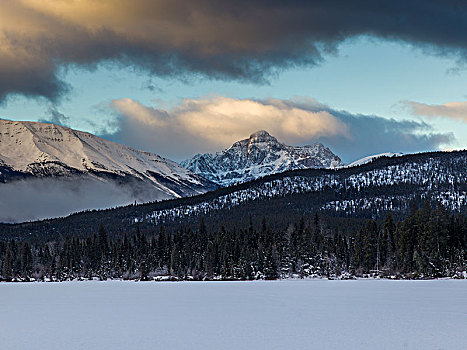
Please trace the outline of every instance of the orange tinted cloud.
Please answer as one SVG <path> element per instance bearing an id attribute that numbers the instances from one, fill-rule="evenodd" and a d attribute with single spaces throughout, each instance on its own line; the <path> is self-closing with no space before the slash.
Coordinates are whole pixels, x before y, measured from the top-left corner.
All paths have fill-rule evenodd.
<path id="1" fill-rule="evenodd" d="M 453 102 L 448 102 L 444 104 L 438 105 L 432 105 L 410 101 L 405 101 L 404 103 L 410 110 L 412 114 L 419 116 L 425 116 L 431 118 L 439 117 L 442 118 L 447 118 L 463 122 L 467 122 L 467 101 Z"/>
<path id="2" fill-rule="evenodd" d="M 184 100 L 179 106 L 167 111 L 160 110 L 145 106 L 134 100 L 127 98 L 112 101 L 112 108 L 124 119 L 122 133 L 137 127 L 142 130 L 151 130 L 151 134 L 154 139 L 167 139 L 177 148 L 176 139 L 184 139 L 181 143 L 189 142 L 183 146 L 190 150 L 194 148 L 205 151 L 209 151 L 228 147 L 234 142 L 247 137 L 253 132 L 264 129 L 268 131 L 282 141 L 294 144 L 306 142 L 312 139 L 334 136 L 348 137 L 348 129 L 346 125 L 327 111 L 314 112 L 283 104 L 281 105 L 272 101 L 257 101 L 246 99 L 238 99 L 223 97 Z"/>

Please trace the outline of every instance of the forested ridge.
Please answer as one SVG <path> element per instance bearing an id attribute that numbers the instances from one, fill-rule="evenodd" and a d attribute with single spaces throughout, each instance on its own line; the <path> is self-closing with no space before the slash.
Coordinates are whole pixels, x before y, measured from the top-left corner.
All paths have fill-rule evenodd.
<path id="1" fill-rule="evenodd" d="M 97 231 L 100 225 L 104 225 L 110 236 L 134 231 L 136 224 L 146 234 L 163 226 L 173 234 L 181 225 L 195 230 L 202 216 L 208 228 L 217 230 L 221 221 L 226 228 L 242 227 L 248 224 L 248 216 L 265 217 L 274 229 L 291 221 L 298 221 L 301 216 L 317 212 L 322 217 L 382 220 L 389 211 L 397 220 L 409 214 L 411 205 L 420 206 L 427 200 L 433 205 L 440 203 L 451 212 L 467 213 L 467 151 L 452 152 L 436 152 L 377 159 L 370 163 L 355 167 L 334 170 L 326 169 L 297 170 L 269 176 L 253 181 L 215 190 L 202 195 L 165 201 L 134 205 L 112 209 L 81 212 L 67 217 L 20 224 L 0 224 L 0 239 L 28 240 L 36 243 L 61 239 L 68 235 L 85 238 Z"/>
<path id="2" fill-rule="evenodd" d="M 103 225 L 93 234 L 85 238 L 69 236 L 42 244 L 20 240 L 0 241 L 1 277 L 2 281 L 59 281 L 80 279 L 185 280 L 241 280 L 320 277 L 335 278 L 349 278 L 369 276 L 395 278 L 425 278 L 448 277 L 465 278 L 467 257 L 467 221 L 464 215 L 450 212 L 440 205 L 433 207 L 427 201 L 420 209 L 411 208 L 411 213 L 401 220 L 395 220 L 390 212 L 382 221 L 367 220 L 355 231 L 346 233 L 337 226 L 332 230 L 317 213 L 305 215 L 281 228 L 273 228 L 265 218 L 258 221 L 250 216 L 248 224 L 242 227 L 221 227 L 215 230 L 209 229 L 201 216 L 197 229 L 180 227 L 173 233 L 167 233 L 162 225 L 158 232 L 144 233 L 136 226 L 136 231 L 110 236 Z"/>
<path id="3" fill-rule="evenodd" d="M 358 276 L 375 276 L 400 278 L 466 277 L 467 151 L 426 153 L 392 158 L 385 157 L 361 166 L 336 170 L 320 169 L 291 171 L 217 190 L 198 196 L 104 210 L 78 213 L 65 218 L 18 224 L 0 225 L 0 259 L 2 280 L 46 280 L 59 281 L 72 279 L 109 278 L 144 280 L 149 279 L 194 279 L 198 280 L 237 279 L 264 279 L 313 277 L 350 278 Z"/>

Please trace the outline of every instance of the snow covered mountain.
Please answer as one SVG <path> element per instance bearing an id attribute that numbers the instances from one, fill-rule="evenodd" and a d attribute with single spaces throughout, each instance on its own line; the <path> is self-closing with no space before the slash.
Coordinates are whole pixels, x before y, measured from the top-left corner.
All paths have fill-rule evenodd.
<path id="1" fill-rule="evenodd" d="M 36 201 L 37 209 L 46 202 L 52 206 L 55 200 L 60 208 L 70 208 L 60 214 L 66 214 L 70 211 L 104 207 L 158 199 L 176 198 L 205 192 L 216 187 L 213 183 L 169 160 L 151 153 L 139 151 L 123 145 L 106 140 L 85 132 L 78 131 L 62 126 L 47 123 L 0 120 L 0 207 L 14 204 L 24 193 L 24 201 Z M 31 210 L 31 218 L 44 217 L 48 214 L 35 216 Z M 86 197 L 93 200 L 87 202 Z M 71 205 L 79 203 L 78 207 Z"/>
<path id="2" fill-rule="evenodd" d="M 289 146 L 281 143 L 267 132 L 263 130 L 254 133 L 248 138 L 234 143 L 229 149 L 213 154 L 197 154 L 193 158 L 180 162 L 182 166 L 208 179 L 221 185 L 226 186 L 239 182 L 244 182 L 271 174 L 289 170 L 313 168 L 335 168 L 343 165 L 342 161 L 326 147 L 319 143 L 303 146 Z"/>
<path id="3" fill-rule="evenodd" d="M 155 224 L 179 223 L 191 217 L 204 216 L 216 219 L 214 215 L 220 213 L 217 220 L 228 218 L 235 209 L 249 213 L 259 210 L 263 213 L 266 202 L 270 212 L 266 215 L 283 215 L 287 213 L 291 215 L 320 212 L 330 216 L 374 218 L 389 211 L 396 213 L 408 213 L 413 205 L 421 207 L 427 200 L 433 205 L 442 205 L 446 210 L 467 213 L 467 150 L 452 152 L 433 152 L 385 158 L 380 157 L 373 162 L 357 167 L 342 167 L 333 172 L 327 169 L 313 169 L 281 174 L 265 178 L 264 181 L 254 181 L 244 186 L 236 186 L 220 190 L 217 197 L 202 196 L 195 201 L 177 204 L 173 202 L 173 207 L 147 207 L 148 211 L 144 214 L 141 210 L 138 217 L 129 218 L 127 222 L 140 224 L 144 222 Z"/>
<path id="4" fill-rule="evenodd" d="M 385 153 L 384 153 L 368 156 L 355 161 L 347 165 L 346 166 L 346 167 L 350 167 L 357 166 L 369 163 L 376 159 L 377 159 L 381 157 L 398 157 L 404 155 L 401 153 L 397 153 L 387 152 Z"/>

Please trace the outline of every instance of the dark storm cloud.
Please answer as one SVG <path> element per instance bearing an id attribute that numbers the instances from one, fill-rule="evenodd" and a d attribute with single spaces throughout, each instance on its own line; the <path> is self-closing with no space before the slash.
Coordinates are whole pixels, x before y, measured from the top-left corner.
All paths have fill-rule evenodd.
<path id="1" fill-rule="evenodd" d="M 416 121 L 388 119 L 375 116 L 359 115 L 354 115 L 343 112 L 339 112 L 333 111 L 334 115 L 349 126 L 349 133 L 353 136 L 349 139 L 323 137 L 317 140 L 327 145 L 338 154 L 342 155 L 343 160 L 347 162 L 359 159 L 365 156 L 387 152 L 400 153 L 412 153 L 439 150 L 455 141 L 455 136 L 451 133 L 438 133 L 428 124 Z"/>
<path id="2" fill-rule="evenodd" d="M 319 63 L 327 52 L 335 52 L 339 43 L 348 38 L 363 35 L 392 40 L 407 42 L 437 54 L 454 54 L 462 61 L 467 55 L 467 5 L 461 1 L 435 1 L 431 0 L 393 1 L 222 1 L 100 0 L 63 1 L 59 0 L 20 0 L 2 3 L 0 14 L 0 102 L 9 94 L 15 93 L 57 99 L 67 86 L 59 80 L 57 73 L 62 66 L 76 65 L 93 68 L 100 63 L 117 62 L 126 66 L 133 66 L 158 76 L 175 76 L 182 78 L 193 75 L 219 79 L 231 79 L 264 83 L 271 75 L 293 66 L 309 66 Z"/>

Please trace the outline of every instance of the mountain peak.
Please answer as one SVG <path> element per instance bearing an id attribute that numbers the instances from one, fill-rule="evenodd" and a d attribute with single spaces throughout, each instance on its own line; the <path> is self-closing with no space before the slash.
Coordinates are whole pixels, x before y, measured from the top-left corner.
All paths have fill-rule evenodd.
<path id="1" fill-rule="evenodd" d="M 258 143 L 269 142 L 278 143 L 278 140 L 273 136 L 266 131 L 264 130 L 260 130 L 253 133 L 251 134 L 249 138 L 249 143 L 252 144 Z"/>
<path id="2" fill-rule="evenodd" d="M 264 130 L 260 130 L 255 132 L 250 135 L 249 139 L 264 138 L 274 138 L 266 131 Z"/>
<path id="3" fill-rule="evenodd" d="M 332 168 L 344 165 L 340 159 L 327 148 L 320 144 L 316 144 L 308 146 L 289 146 L 280 142 L 265 130 L 259 130 L 246 139 L 235 142 L 230 148 L 215 154 L 198 155 L 181 163 L 181 165 L 194 172 L 199 174 L 212 181 L 224 186 L 240 182 L 244 182 L 264 176 L 289 170 L 313 168 Z"/>

